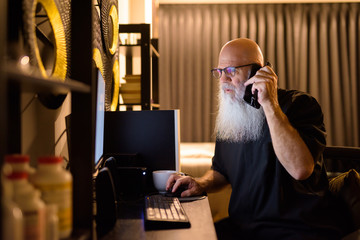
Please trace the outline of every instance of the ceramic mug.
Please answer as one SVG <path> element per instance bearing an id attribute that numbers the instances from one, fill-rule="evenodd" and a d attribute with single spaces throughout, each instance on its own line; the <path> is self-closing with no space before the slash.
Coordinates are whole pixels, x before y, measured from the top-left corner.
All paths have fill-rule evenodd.
<path id="1" fill-rule="evenodd" d="M 172 174 L 176 174 L 177 172 L 174 170 L 156 170 L 155 172 L 154 170 L 152 174 L 153 178 L 153 182 L 156 189 L 162 194 L 166 193 L 166 184 L 168 179 Z"/>

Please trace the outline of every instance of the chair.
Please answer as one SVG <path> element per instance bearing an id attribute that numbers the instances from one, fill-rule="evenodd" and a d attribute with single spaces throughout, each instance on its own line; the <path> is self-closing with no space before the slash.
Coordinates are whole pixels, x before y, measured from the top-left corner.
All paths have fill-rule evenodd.
<path id="1" fill-rule="evenodd" d="M 356 171 L 360 173 L 360 147 L 335 146 L 327 146 L 324 151 L 323 155 L 325 164 L 329 178 L 332 178 L 338 175 L 351 169 L 355 169 Z"/>
<path id="2" fill-rule="evenodd" d="M 346 208 L 345 208 L 349 215 L 348 230 L 348 234 L 342 240 L 360 240 L 360 177 L 358 173 L 360 173 L 360 147 L 331 146 L 325 148 L 323 155 L 325 164 L 325 165 L 329 179 L 329 184 L 330 190 L 334 196 L 338 197 Z"/>

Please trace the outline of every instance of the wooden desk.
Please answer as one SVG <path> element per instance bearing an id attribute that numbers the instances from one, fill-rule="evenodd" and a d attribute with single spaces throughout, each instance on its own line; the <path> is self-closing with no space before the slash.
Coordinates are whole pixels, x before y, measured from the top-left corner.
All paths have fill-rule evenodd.
<path id="1" fill-rule="evenodd" d="M 119 239 L 123 240 L 154 239 L 162 240 L 166 239 L 179 240 L 185 239 L 183 240 L 195 239 L 199 240 L 203 239 L 210 240 L 217 239 L 209 204 L 207 196 L 206 198 L 200 200 L 189 202 L 181 202 L 189 219 L 191 224 L 191 228 L 183 229 L 157 230 L 145 231 L 142 209 L 139 212 L 139 205 L 128 205 L 120 211 L 121 216 L 117 221 L 113 230 L 101 239 Z"/>

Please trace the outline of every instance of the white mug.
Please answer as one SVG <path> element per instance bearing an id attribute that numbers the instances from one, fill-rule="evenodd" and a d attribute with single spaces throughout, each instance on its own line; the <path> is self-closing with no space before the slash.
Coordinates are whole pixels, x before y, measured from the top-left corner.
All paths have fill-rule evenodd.
<path id="1" fill-rule="evenodd" d="M 158 193 L 162 194 L 166 193 L 166 185 L 167 181 L 170 176 L 170 175 L 178 173 L 174 170 L 155 170 L 157 171 L 153 171 L 152 175 L 153 177 L 153 181 L 155 188 L 160 192 Z"/>

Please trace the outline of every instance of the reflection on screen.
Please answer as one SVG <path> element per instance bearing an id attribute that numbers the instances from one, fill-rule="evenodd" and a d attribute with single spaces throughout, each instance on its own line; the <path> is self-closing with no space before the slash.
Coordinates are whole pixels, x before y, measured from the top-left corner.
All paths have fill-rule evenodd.
<path id="1" fill-rule="evenodd" d="M 96 116 L 95 137 L 95 166 L 101 158 L 103 154 L 104 134 L 104 125 L 105 103 L 105 83 L 102 75 L 100 71 L 98 71 L 97 84 L 97 91 L 96 112 Z"/>

